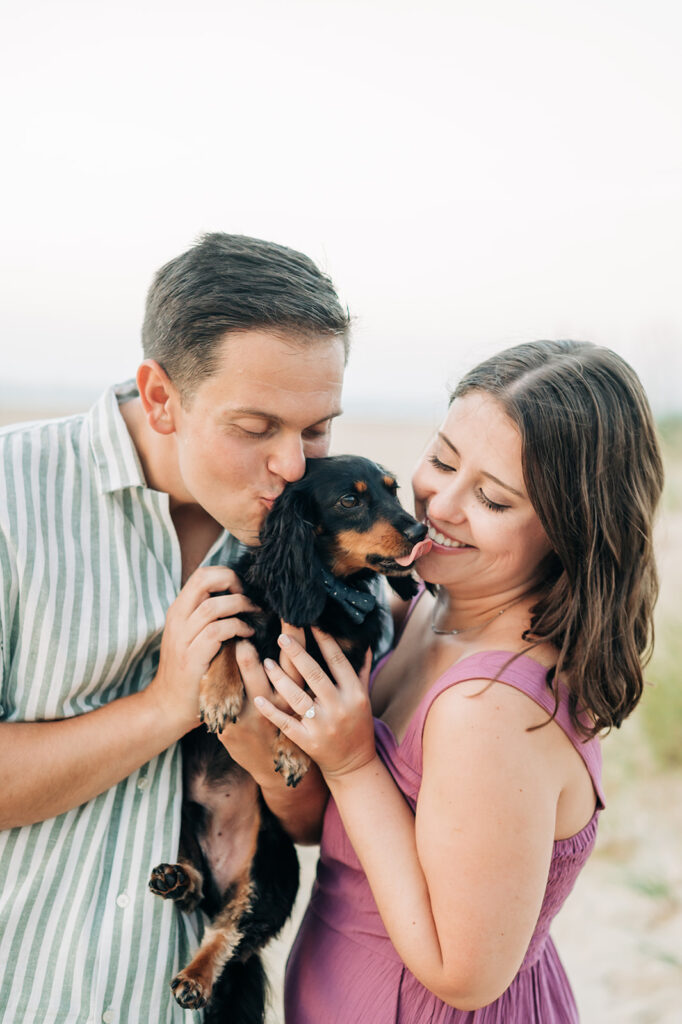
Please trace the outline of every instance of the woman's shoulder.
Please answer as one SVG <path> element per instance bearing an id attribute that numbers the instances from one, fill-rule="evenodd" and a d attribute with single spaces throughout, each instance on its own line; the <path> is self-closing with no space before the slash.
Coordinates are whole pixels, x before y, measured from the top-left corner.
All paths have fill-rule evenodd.
<path id="1" fill-rule="evenodd" d="M 455 716 L 460 727 L 478 727 L 490 718 L 501 716 L 500 720 L 514 728 L 519 725 L 525 729 L 534 728 L 547 722 L 548 710 L 535 699 L 541 687 L 546 687 L 547 667 L 525 655 L 518 656 L 509 651 L 490 650 L 471 655 L 452 666 L 431 690 L 424 709 L 424 723 L 431 717 L 429 713 L 437 707 L 439 716 L 450 713 Z"/>
<path id="2" fill-rule="evenodd" d="M 551 716 L 559 713 L 562 720 L 568 712 L 569 689 L 562 681 L 550 682 L 550 671 L 556 663 L 556 653 L 550 645 L 532 648 L 525 645 L 520 648 L 482 648 L 469 652 L 452 664 L 431 687 L 421 710 L 425 721 L 434 703 L 445 697 L 452 702 L 468 701 L 475 697 L 485 697 L 479 704 L 484 707 L 498 699 L 509 707 L 519 708 L 522 715 L 545 722 Z"/>

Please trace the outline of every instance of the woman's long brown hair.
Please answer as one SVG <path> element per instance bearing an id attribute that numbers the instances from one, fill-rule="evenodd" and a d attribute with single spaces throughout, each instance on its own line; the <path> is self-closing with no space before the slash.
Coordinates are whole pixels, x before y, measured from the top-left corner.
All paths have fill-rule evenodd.
<path id="1" fill-rule="evenodd" d="M 637 704 L 643 692 L 643 666 L 650 658 L 653 641 L 653 610 L 659 589 L 653 549 L 653 521 L 663 484 L 663 468 L 651 410 L 642 385 L 632 368 L 613 351 L 584 342 L 542 341 L 513 347 L 477 366 L 460 381 L 451 400 L 473 391 L 483 391 L 498 399 L 521 433 L 524 478 L 530 499 L 554 550 L 545 583 L 531 614 L 531 626 L 524 638 L 531 642 L 551 642 L 560 652 L 547 680 L 558 704 L 558 678 L 570 688 L 570 715 L 575 726 L 586 736 L 621 723 Z"/>

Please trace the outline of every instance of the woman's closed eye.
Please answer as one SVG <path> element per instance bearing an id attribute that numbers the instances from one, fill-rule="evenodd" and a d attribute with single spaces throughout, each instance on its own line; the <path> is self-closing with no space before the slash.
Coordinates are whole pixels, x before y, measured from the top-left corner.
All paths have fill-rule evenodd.
<path id="1" fill-rule="evenodd" d="M 482 489 L 479 489 L 477 493 L 480 501 L 489 509 L 496 512 L 502 512 L 509 508 L 509 505 L 501 504 L 493 501 L 486 496 Z"/>
<path id="2" fill-rule="evenodd" d="M 446 472 L 456 472 L 455 467 L 445 463 L 434 453 L 429 456 L 428 461 L 437 469 Z"/>

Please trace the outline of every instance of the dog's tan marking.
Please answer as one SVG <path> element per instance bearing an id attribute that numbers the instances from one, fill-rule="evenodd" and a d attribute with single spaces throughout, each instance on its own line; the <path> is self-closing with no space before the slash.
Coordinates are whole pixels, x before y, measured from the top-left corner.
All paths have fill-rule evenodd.
<path id="1" fill-rule="evenodd" d="M 368 489 L 367 483 L 363 480 L 359 480 L 354 483 L 354 487 L 357 492 L 362 493 L 366 492 Z"/>
<path id="2" fill-rule="evenodd" d="M 383 481 L 386 487 L 390 490 L 396 489 L 396 479 L 388 474 L 383 476 Z"/>
<path id="3" fill-rule="evenodd" d="M 343 652 L 347 655 L 351 653 L 355 646 L 353 638 L 349 637 L 340 637 L 336 641 Z"/>
<path id="4" fill-rule="evenodd" d="M 386 520 L 380 520 L 364 533 L 360 533 L 350 530 L 342 531 L 337 535 L 331 569 L 333 575 L 342 577 L 349 575 L 363 568 L 373 568 L 367 561 L 367 557 L 373 555 L 388 558 L 402 557 L 410 552 L 411 546 L 401 533 Z"/>
<path id="5" fill-rule="evenodd" d="M 236 660 L 236 641 L 230 640 L 225 642 L 209 666 L 200 683 L 200 712 L 201 718 L 211 732 L 220 733 L 227 720 L 235 721 L 242 709 L 244 697 L 243 684 Z"/>

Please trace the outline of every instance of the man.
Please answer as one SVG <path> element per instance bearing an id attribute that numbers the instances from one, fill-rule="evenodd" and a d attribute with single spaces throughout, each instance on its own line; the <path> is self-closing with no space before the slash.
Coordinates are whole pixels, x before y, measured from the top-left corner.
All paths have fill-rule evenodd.
<path id="1" fill-rule="evenodd" d="M 339 412 L 350 322 L 329 280 L 305 256 L 280 246 L 240 236 L 211 234 L 158 272 L 149 293 L 143 331 L 144 357 L 135 381 L 109 390 L 87 415 L 8 429 L 0 433 L 0 641 L 0 1020 L 9 1024 L 71 1024 L 99 1021 L 135 1024 L 199 1020 L 173 1001 L 168 983 L 197 941 L 197 922 L 146 891 L 150 867 L 176 857 L 180 822 L 181 768 L 177 741 L 197 723 L 199 681 L 223 640 L 252 632 L 235 616 L 250 607 L 229 564 L 242 544 L 254 545 L 266 513 L 286 483 L 302 477 L 306 458 L 327 454 L 332 421 Z M 293 795 L 272 771 L 257 777 L 273 810 L 284 809 L 297 837 L 305 836 L 308 810 L 315 819 L 323 791 L 313 771 Z M 248 767 L 263 763 L 269 725 L 252 709 L 234 731 L 234 756 Z"/>

